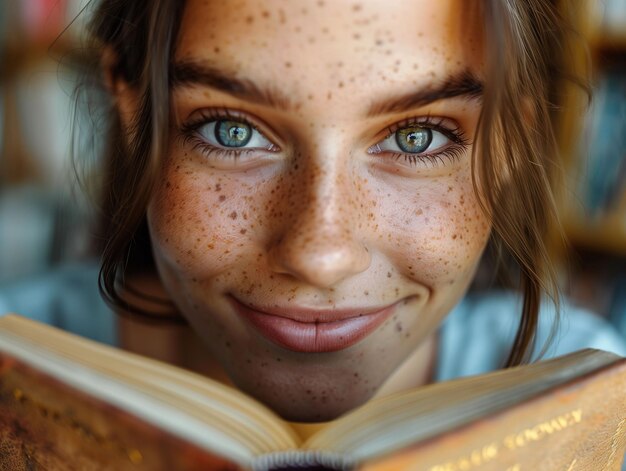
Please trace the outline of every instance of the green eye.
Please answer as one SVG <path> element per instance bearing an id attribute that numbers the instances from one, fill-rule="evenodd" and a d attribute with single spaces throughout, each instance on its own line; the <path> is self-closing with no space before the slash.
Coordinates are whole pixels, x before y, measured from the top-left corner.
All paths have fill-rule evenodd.
<path id="1" fill-rule="evenodd" d="M 398 146 L 403 152 L 412 153 L 422 153 L 429 147 L 433 139 L 432 130 L 428 128 L 423 128 L 416 126 L 409 127 L 400 129 L 395 132 L 395 139 Z"/>
<path id="2" fill-rule="evenodd" d="M 247 124 L 240 122 L 228 120 L 218 120 L 215 125 L 215 137 L 218 143 L 226 147 L 242 147 L 249 143 L 252 137 L 253 129 Z"/>

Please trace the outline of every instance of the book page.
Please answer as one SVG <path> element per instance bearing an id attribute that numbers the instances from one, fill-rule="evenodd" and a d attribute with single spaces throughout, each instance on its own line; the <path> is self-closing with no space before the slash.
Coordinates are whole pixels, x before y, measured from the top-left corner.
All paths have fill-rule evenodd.
<path id="1" fill-rule="evenodd" d="M 240 392 L 204 377 L 182 369 L 103 345 L 18 316 L 11 315 L 0 318 L 0 349 L 7 351 L 35 367 L 75 387 L 136 414 L 160 427 L 168 428 L 187 439 L 206 446 L 219 442 L 222 448 L 228 442 L 232 452 L 250 456 L 272 451 L 296 448 L 301 441 L 292 429 L 269 409 Z"/>

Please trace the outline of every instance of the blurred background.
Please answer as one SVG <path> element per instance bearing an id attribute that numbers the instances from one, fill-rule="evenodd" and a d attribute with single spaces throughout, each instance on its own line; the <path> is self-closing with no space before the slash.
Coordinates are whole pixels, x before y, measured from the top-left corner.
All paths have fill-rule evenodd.
<path id="1" fill-rule="evenodd" d="M 91 246 L 92 224 L 87 223 L 92 216 L 85 196 L 77 184 L 70 154 L 70 141 L 73 106 L 73 90 L 77 79 L 72 57 L 79 57 L 86 16 L 78 14 L 88 2 L 84 0 L 0 0 L 0 284 L 46 271 L 57 264 L 87 256 Z"/>
<path id="2" fill-rule="evenodd" d="M 61 265 L 97 257 L 94 224 L 98 212 L 76 180 L 77 171 L 85 181 L 83 170 L 74 168 L 70 149 L 76 75 L 75 61 L 80 59 L 84 29 L 89 16 L 88 0 L 0 0 L 0 286 L 47 272 Z M 590 109 L 582 102 L 574 103 L 572 115 L 564 118 L 562 125 L 563 164 L 568 173 L 568 186 L 561 204 L 561 213 L 569 243 L 567 250 L 554 245 L 562 254 L 562 287 L 573 301 L 607 318 L 626 336 L 626 0 L 582 0 L 574 12 L 588 47 L 575 52 L 571 60 L 581 64 L 590 59 L 593 65 L 594 98 Z M 572 2 L 565 0 L 562 6 L 569 9 Z"/>

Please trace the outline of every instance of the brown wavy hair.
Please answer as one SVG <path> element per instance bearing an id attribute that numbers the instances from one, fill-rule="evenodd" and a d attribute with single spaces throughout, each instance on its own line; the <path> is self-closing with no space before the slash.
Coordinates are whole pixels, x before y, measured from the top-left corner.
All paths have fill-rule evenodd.
<path id="1" fill-rule="evenodd" d="M 534 346 L 541 301 L 547 295 L 558 306 L 558 289 L 554 263 L 548 245 L 548 237 L 560 233 L 555 197 L 561 176 L 561 164 L 555 135 L 564 99 L 561 89 L 565 80 L 585 86 L 585 79 L 576 78 L 566 60 L 577 35 L 555 0 L 482 0 L 486 46 L 487 68 L 483 107 L 476 135 L 472 163 L 474 188 L 493 224 L 490 245 L 506 267 L 513 267 L 523 298 L 519 327 L 506 366 L 527 362 Z M 129 273 L 155 270 L 146 223 L 146 210 L 168 141 L 170 92 L 170 65 L 185 2 L 181 0 L 100 0 L 89 28 L 95 50 L 89 70 L 99 70 L 104 46 L 113 51 L 117 60 L 110 71 L 139 91 L 140 103 L 131 133 L 133 142 L 126 142 L 119 118 L 110 104 L 95 132 L 105 133 L 102 225 L 103 256 L 99 280 L 102 294 L 108 302 L 127 313 L 136 313 L 155 321 L 177 321 L 182 317 L 157 315 L 139 308 L 120 293 Z M 155 306 L 162 308 L 165 301 L 151 299 Z"/>

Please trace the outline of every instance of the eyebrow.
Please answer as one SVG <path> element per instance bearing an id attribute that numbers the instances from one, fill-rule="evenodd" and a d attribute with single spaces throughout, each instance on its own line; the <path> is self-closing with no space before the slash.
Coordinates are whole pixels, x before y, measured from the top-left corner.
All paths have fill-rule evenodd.
<path id="1" fill-rule="evenodd" d="M 450 76 L 440 81 L 436 84 L 417 91 L 402 94 L 388 98 L 381 99 L 371 104 L 368 111 L 368 117 L 391 113 L 398 113 L 425 106 L 440 100 L 462 97 L 468 99 L 482 99 L 484 86 L 482 81 L 468 69 Z"/>
<path id="2" fill-rule="evenodd" d="M 289 97 L 274 88 L 260 87 L 251 80 L 238 78 L 233 75 L 206 64 L 202 64 L 194 61 L 177 62 L 170 68 L 170 88 L 174 89 L 184 86 L 192 86 L 196 85 L 207 86 L 247 101 L 280 109 L 288 110 L 293 108 L 293 104 Z M 469 99 L 481 99 L 483 94 L 483 83 L 469 69 L 449 76 L 435 85 L 414 91 L 379 100 L 370 105 L 367 113 L 368 117 L 392 113 L 398 113 L 425 106 L 440 100 L 462 97 Z"/>
<path id="3" fill-rule="evenodd" d="M 174 89 L 184 86 L 202 85 L 210 87 L 247 101 L 287 110 L 292 108 L 293 104 L 289 97 L 274 88 L 260 87 L 250 80 L 239 78 L 211 66 L 194 62 L 180 62 L 174 64 L 170 70 L 170 88 Z"/>

